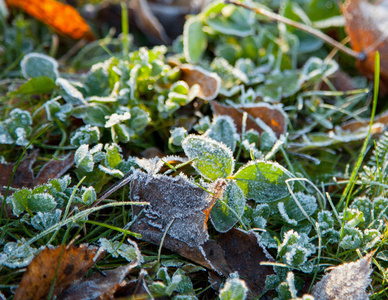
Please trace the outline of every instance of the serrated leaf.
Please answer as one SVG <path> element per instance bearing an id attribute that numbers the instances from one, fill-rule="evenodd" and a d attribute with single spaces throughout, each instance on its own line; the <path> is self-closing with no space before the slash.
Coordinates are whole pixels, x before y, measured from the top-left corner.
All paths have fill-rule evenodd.
<path id="1" fill-rule="evenodd" d="M 232 151 L 223 144 L 213 140 L 212 139 L 194 135 L 190 135 L 183 140 L 182 146 L 187 157 L 194 160 L 194 166 L 202 176 L 210 180 L 215 180 L 219 178 L 227 178 L 233 172 L 234 166 L 234 160 Z"/>
<path id="2" fill-rule="evenodd" d="M 229 181 L 227 185 L 223 194 L 223 198 L 217 200 L 212 209 L 210 214 L 212 223 L 216 230 L 220 232 L 225 232 L 231 229 L 238 221 L 242 216 L 244 212 L 246 200 L 243 192 L 238 186 L 235 181 Z"/>
<path id="3" fill-rule="evenodd" d="M 49 56 L 39 53 L 30 53 L 25 55 L 22 60 L 20 64 L 22 73 L 24 78 L 28 79 L 45 76 L 49 78 L 54 81 L 59 77 L 58 68 L 58 64 L 56 60 Z"/>
<path id="4" fill-rule="evenodd" d="M 20 86 L 17 90 L 10 93 L 10 95 L 33 95 L 50 93 L 56 86 L 55 82 L 50 78 L 45 76 L 41 76 L 39 77 L 31 78 L 29 81 Z"/>
<path id="5" fill-rule="evenodd" d="M 247 164 L 239 169 L 233 177 L 237 181 L 237 185 L 241 188 L 248 199 L 253 199 L 260 203 L 272 202 L 283 198 L 289 195 L 289 192 L 285 180 L 291 178 L 292 174 L 279 164 L 274 162 L 257 160 Z M 290 184 L 292 187 L 292 182 Z"/>
<path id="6" fill-rule="evenodd" d="M 207 39 L 206 35 L 203 30 L 203 24 L 201 20 L 198 16 L 195 17 L 193 16 L 185 23 L 184 28 L 183 36 L 184 54 L 187 61 L 191 63 L 197 63 L 201 58 L 207 46 Z"/>

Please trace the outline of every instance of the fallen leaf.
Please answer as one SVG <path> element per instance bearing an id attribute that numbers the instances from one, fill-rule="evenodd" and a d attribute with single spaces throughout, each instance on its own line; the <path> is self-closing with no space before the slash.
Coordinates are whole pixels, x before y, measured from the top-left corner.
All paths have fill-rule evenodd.
<path id="1" fill-rule="evenodd" d="M 374 64 L 376 51 L 379 51 L 381 57 L 384 58 L 388 55 L 388 44 L 386 28 L 388 24 L 387 17 L 388 11 L 387 0 L 377 1 L 372 4 L 365 0 L 347 0 L 341 7 L 346 20 L 346 26 L 345 28 L 350 38 L 350 43 L 354 51 L 365 53 L 366 57 L 364 60 L 357 60 L 357 66 L 361 73 L 370 79 L 373 79 L 374 75 Z M 388 84 L 388 60 L 386 59 L 381 59 L 380 68 L 381 82 L 382 80 L 381 89 Z"/>
<path id="2" fill-rule="evenodd" d="M 76 9 L 69 5 L 53 0 L 6 0 L 7 4 L 12 7 L 21 9 L 28 14 L 49 26 L 50 27 L 60 34 L 75 39 L 84 39 L 88 41 L 93 41 L 95 38 L 93 33 L 88 25 L 80 15 Z"/>
<path id="3" fill-rule="evenodd" d="M 274 273 L 272 267 L 259 265 L 264 261 L 274 261 L 259 240 L 258 236 L 254 233 L 236 229 L 232 229 L 227 232 L 218 234 L 215 240 L 209 239 L 206 224 L 210 210 L 217 198 L 221 198 L 225 187 L 225 180 L 219 179 L 207 187 L 208 192 L 192 183 L 186 178 L 181 176 L 173 177 L 145 173 L 137 170 L 131 181 L 131 200 L 136 201 L 146 201 L 151 204 L 144 209 L 133 206 L 133 214 L 137 221 L 132 225 L 131 230 L 141 233 L 144 240 L 157 245 L 163 244 L 163 246 L 226 277 L 233 272 L 238 271 L 241 278 L 245 280 L 255 296 L 260 295 L 264 290 L 266 275 Z"/>
<path id="4" fill-rule="evenodd" d="M 134 15 L 136 24 L 139 28 L 148 38 L 160 41 L 166 44 L 171 44 L 171 39 L 167 35 L 163 27 L 153 13 L 150 6 L 146 0 L 134 0 L 130 2 L 130 8 L 134 11 Z"/>
<path id="5" fill-rule="evenodd" d="M 340 129 L 354 133 L 364 130 L 362 131 L 369 130 L 370 118 L 366 118 L 368 119 L 357 120 L 353 120 L 343 123 Z M 372 134 L 376 134 L 381 133 L 383 132 L 385 127 L 388 123 L 388 112 L 386 112 L 381 114 L 374 117 L 374 121 L 372 127 Z"/>
<path id="6" fill-rule="evenodd" d="M 219 92 L 221 85 L 221 79 L 217 73 L 207 71 L 199 66 L 194 66 L 185 64 L 180 66 L 181 74 L 181 80 L 185 81 L 191 87 L 195 85 L 195 84 L 199 85 L 199 91 L 196 97 L 206 100 L 212 100 L 216 98 Z"/>
<path id="7" fill-rule="evenodd" d="M 203 244 L 208 241 L 207 223 L 211 207 L 213 206 L 217 198 L 221 197 L 223 192 L 224 180 L 218 180 L 212 184 L 207 189 L 215 195 L 213 195 L 191 182 L 185 177 L 180 175 L 173 177 L 163 175 L 147 174 L 141 171 L 137 170 L 132 176 L 130 196 L 132 200 L 143 200 L 150 203 L 142 213 L 142 208 L 135 206 L 133 208 L 133 215 L 137 220 L 130 229 L 142 234 L 142 239 L 158 245 L 163 242 L 163 246 L 213 270 L 214 268 L 204 256 Z M 162 239 L 167 229 L 166 238 Z"/>
<path id="8" fill-rule="evenodd" d="M 33 151 L 21 161 L 14 175 L 11 185 L 12 188 L 31 188 L 46 183 L 49 179 L 53 179 L 61 176 L 66 173 L 69 168 L 74 164 L 74 154 L 70 153 L 61 159 L 52 159 L 43 166 L 39 173 L 35 177 L 32 167 L 38 155 L 38 151 Z M 15 164 L 4 163 L 0 163 L 0 194 L 4 195 L 13 171 Z M 7 195 L 11 195 L 13 192 L 11 189 Z"/>
<path id="9" fill-rule="evenodd" d="M 139 274 L 139 278 L 135 280 L 129 282 L 117 288 L 116 292 L 114 294 L 114 298 L 117 299 L 117 298 L 121 299 L 127 297 L 135 299 L 152 299 L 152 296 L 149 291 L 144 279 L 147 274 L 147 272 L 143 269 L 142 269 Z"/>
<path id="10" fill-rule="evenodd" d="M 286 133 L 287 129 L 287 124 L 285 114 L 281 108 L 272 105 L 267 103 L 261 103 L 246 105 L 227 106 L 220 103 L 216 101 L 212 101 L 211 104 L 213 112 L 215 116 L 220 115 L 228 115 L 233 119 L 239 133 L 241 133 L 242 129 L 242 121 L 244 111 L 248 114 L 246 125 L 246 130 L 253 129 L 261 133 L 264 131 L 255 120 L 258 118 L 273 130 L 277 137 L 281 135 Z"/>
<path id="11" fill-rule="evenodd" d="M 104 256 L 104 251 L 99 251 L 98 247 L 83 244 L 79 246 L 68 245 L 70 246 L 59 246 L 55 248 L 46 248 L 39 253 L 32 261 L 25 272 L 17 290 L 14 296 L 14 300 L 23 299 L 46 299 L 50 292 L 51 287 L 54 283 L 52 297 L 58 295 L 71 285 L 74 281 L 84 277 L 90 268 L 91 268 Z"/>
<path id="12" fill-rule="evenodd" d="M 374 252 L 372 252 L 355 262 L 347 263 L 338 266 L 331 269 L 330 273 L 325 275 L 320 282 L 314 285 L 312 290 L 312 294 L 316 300 L 329 300 L 352 299 L 369 299 L 366 289 L 372 281 L 370 277 L 371 273 L 372 273 L 371 262 Z"/>
<path id="13" fill-rule="evenodd" d="M 217 244 L 221 247 L 225 254 L 225 258 L 233 273 L 234 272 L 238 272 L 240 278 L 244 280 L 249 288 L 249 298 L 255 299 L 265 292 L 265 282 L 267 275 L 274 274 L 274 269 L 270 266 L 264 265 L 260 265 L 261 262 L 273 262 L 275 261 L 260 242 L 260 238 L 253 232 L 248 232 L 234 228 L 226 233 L 221 234 L 216 237 Z"/>
<path id="14" fill-rule="evenodd" d="M 191 247 L 195 247 L 204 243 L 208 238 L 207 227 L 206 223 L 211 209 L 217 198 L 202 188 L 196 185 L 185 177 L 181 175 L 175 177 L 153 174 L 148 174 L 137 170 L 134 174 L 131 183 L 131 193 L 130 195 L 132 200 L 144 200 L 150 203 L 145 209 L 143 214 L 139 217 L 138 221 L 134 224 L 134 228 L 138 227 L 145 223 L 159 230 L 162 236 L 166 229 L 168 229 L 167 236 L 171 237 L 186 244 Z M 213 192 L 215 188 L 222 189 L 225 180 L 218 180 L 207 189 Z M 142 209 L 135 206 L 133 209 L 134 217 L 138 215 Z M 145 239 L 149 234 L 145 233 Z"/>
<path id="15" fill-rule="evenodd" d="M 132 269 L 138 265 L 139 261 L 136 259 L 132 263 L 125 266 L 121 266 L 111 270 L 102 270 L 103 274 L 99 272 L 95 272 L 90 276 L 79 281 L 72 285 L 57 297 L 57 299 L 65 300 L 90 299 L 95 299 L 99 297 L 99 299 L 117 299 L 114 295 L 121 286 L 127 284 L 124 280 L 127 275 Z"/>

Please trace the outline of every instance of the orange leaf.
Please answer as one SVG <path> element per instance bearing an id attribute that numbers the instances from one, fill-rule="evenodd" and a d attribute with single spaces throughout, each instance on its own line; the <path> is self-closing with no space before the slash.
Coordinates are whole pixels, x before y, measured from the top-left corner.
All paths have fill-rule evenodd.
<path id="1" fill-rule="evenodd" d="M 65 246 L 59 246 L 55 248 L 46 248 L 39 253 L 32 261 L 25 272 L 14 297 L 15 300 L 22 299 L 46 299 L 50 292 L 51 287 L 54 281 L 53 296 L 58 295 L 75 281 L 85 276 L 89 269 L 93 267 L 98 260 L 102 258 L 105 252 L 98 251 L 98 247 L 83 244 L 78 247 L 73 245 Z"/>
<path id="2" fill-rule="evenodd" d="M 361 73 L 370 79 L 373 79 L 374 73 L 374 63 L 376 51 L 379 51 L 381 57 L 382 57 L 380 66 L 381 74 L 381 79 L 384 84 L 380 85 L 383 90 L 386 90 L 385 86 L 388 82 L 388 61 L 386 58 L 388 54 L 388 45 L 386 29 L 386 19 L 388 11 L 387 7 L 384 1 L 377 1 L 373 4 L 365 0 L 347 0 L 341 8 L 346 20 L 346 30 L 350 38 L 350 42 L 353 49 L 358 52 L 363 52 L 366 54 L 366 58 L 357 62 L 357 66 Z"/>
<path id="3" fill-rule="evenodd" d="M 6 0 L 6 2 L 9 6 L 19 8 L 28 14 L 44 23 L 62 35 L 70 37 L 74 39 L 84 39 L 90 41 L 95 39 L 94 35 L 88 25 L 75 8 L 69 5 L 53 0 Z"/>

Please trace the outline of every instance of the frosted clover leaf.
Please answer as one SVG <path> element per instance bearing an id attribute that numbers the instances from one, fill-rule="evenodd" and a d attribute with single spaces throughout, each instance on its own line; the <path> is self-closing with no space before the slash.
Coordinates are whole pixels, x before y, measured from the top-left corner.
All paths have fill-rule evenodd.
<path id="1" fill-rule="evenodd" d="M 86 144 L 94 144 L 98 142 L 100 138 L 100 132 L 98 127 L 96 126 L 92 126 L 88 124 L 88 125 L 78 128 L 74 133 L 70 140 L 70 144 L 74 146 L 78 146 Z"/>
<path id="2" fill-rule="evenodd" d="M 86 172 L 92 172 L 94 167 L 94 164 L 93 157 L 89 150 L 89 145 L 85 144 L 86 145 L 81 145 L 77 150 L 74 157 L 76 168 L 78 168 Z"/>
<path id="3" fill-rule="evenodd" d="M 38 212 L 31 220 L 31 225 L 37 230 L 42 231 L 47 229 L 53 226 L 60 221 L 62 211 L 59 209 L 57 209 L 53 212 Z"/>
<path id="4" fill-rule="evenodd" d="M 176 146 L 181 146 L 182 142 L 187 136 L 187 130 L 183 127 L 178 127 L 171 130 L 171 135 L 169 139 L 169 144 Z"/>
<path id="5" fill-rule="evenodd" d="M 361 247 L 363 239 L 363 235 L 361 231 L 359 229 L 351 227 L 346 224 L 344 227 L 344 235 L 342 239 L 339 244 L 340 247 L 347 250 L 352 249 L 356 249 L 360 247 Z"/>
<path id="6" fill-rule="evenodd" d="M 247 164 L 239 169 L 233 177 L 237 181 L 237 185 L 241 188 L 248 199 L 253 199 L 260 203 L 272 202 L 287 197 L 289 193 L 285 180 L 293 177 L 292 174 L 283 167 L 275 162 L 257 160 Z M 292 187 L 292 182 L 290 184 Z"/>
<path id="7" fill-rule="evenodd" d="M 222 143 L 217 142 L 212 139 L 194 135 L 190 135 L 182 141 L 182 146 L 187 157 L 194 160 L 194 166 L 201 175 L 205 178 L 213 181 L 219 178 L 227 178 L 233 172 L 234 166 L 234 160 L 232 151 Z"/>
<path id="8" fill-rule="evenodd" d="M 39 192 L 43 189 L 41 188 L 46 189 L 45 187 L 36 188 L 32 190 L 25 188 L 17 191 L 9 198 L 12 204 L 13 208 L 13 213 L 18 217 L 22 212 L 26 211 L 31 212 L 49 212 L 57 206 L 57 203 L 54 198 L 51 194 Z"/>
<path id="9" fill-rule="evenodd" d="M 124 258 L 130 262 L 138 258 L 140 263 L 144 262 L 144 259 L 140 253 L 140 252 L 136 243 L 130 240 L 127 241 L 131 244 L 130 245 L 117 241 L 111 241 L 104 238 L 100 238 L 99 241 L 102 248 L 103 248 L 115 258 L 119 257 L 120 256 Z"/>
<path id="10" fill-rule="evenodd" d="M 314 254 L 316 249 L 314 245 L 310 243 L 307 234 L 303 233 L 300 234 L 292 230 L 290 230 L 284 234 L 284 238 L 282 243 L 279 247 L 278 254 L 282 261 L 291 266 L 298 267 L 302 267 L 302 265 L 306 263 L 308 258 L 312 254 Z"/>
<path id="11" fill-rule="evenodd" d="M 7 119 L 1 122 L 0 123 L 0 144 L 11 144 L 15 143 L 16 145 L 25 146 L 29 143 L 27 137 L 31 130 L 32 120 L 30 113 L 26 111 L 16 108 L 11 111 Z"/>
<path id="12" fill-rule="evenodd" d="M 233 151 L 235 150 L 237 140 L 239 138 L 235 124 L 232 118 L 228 116 L 218 116 L 214 118 L 214 119 L 209 130 L 206 133 L 207 136 L 219 142 L 223 143 L 227 146 Z"/>
<path id="13" fill-rule="evenodd" d="M 37 250 L 29 246 L 27 242 L 23 239 L 16 242 L 10 242 L 5 245 L 3 249 L 3 253 L 0 253 L 0 266 L 4 265 L 10 268 L 22 268 L 27 266 L 32 260 L 36 254 Z"/>
<path id="14" fill-rule="evenodd" d="M 43 76 L 48 77 L 55 81 L 59 77 L 58 68 L 58 64 L 56 60 L 49 56 L 43 54 L 37 53 L 30 53 L 25 55 L 20 64 L 22 73 L 24 78 L 28 79 Z"/>
<path id="15" fill-rule="evenodd" d="M 237 272 L 230 274 L 230 278 L 227 279 L 226 282 L 224 286 L 220 291 L 220 300 L 242 300 L 246 299 L 248 290 L 248 288 L 245 282 L 246 281 L 241 280 L 239 277 Z"/>

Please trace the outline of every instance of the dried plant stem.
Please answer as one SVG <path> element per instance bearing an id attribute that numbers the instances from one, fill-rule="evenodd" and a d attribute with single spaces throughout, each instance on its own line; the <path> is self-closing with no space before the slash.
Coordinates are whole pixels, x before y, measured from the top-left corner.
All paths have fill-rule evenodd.
<path id="1" fill-rule="evenodd" d="M 233 4 L 250 10 L 256 13 L 267 17 L 273 20 L 284 23 L 284 24 L 292 26 L 300 30 L 304 31 L 321 39 L 332 46 L 337 48 L 341 51 L 359 60 L 364 60 L 366 55 L 362 52 L 357 52 L 345 46 L 339 42 L 327 35 L 318 30 L 304 24 L 296 22 L 292 20 L 285 17 L 262 8 L 252 7 L 242 3 L 235 0 L 226 0 L 225 3 Z"/>

